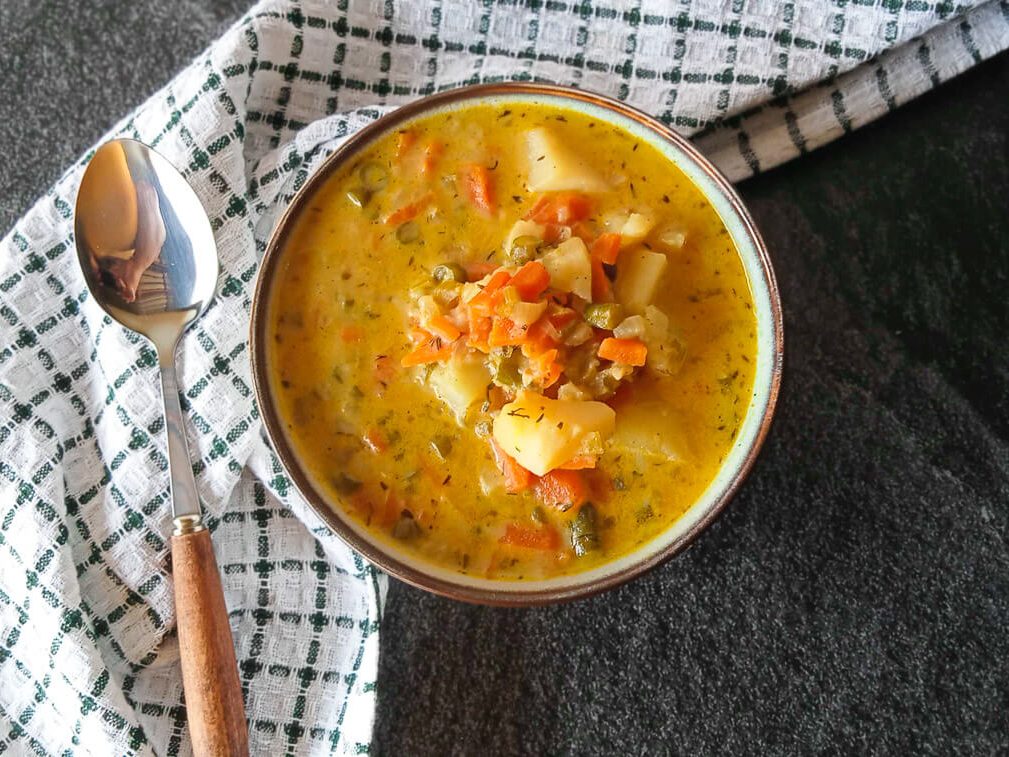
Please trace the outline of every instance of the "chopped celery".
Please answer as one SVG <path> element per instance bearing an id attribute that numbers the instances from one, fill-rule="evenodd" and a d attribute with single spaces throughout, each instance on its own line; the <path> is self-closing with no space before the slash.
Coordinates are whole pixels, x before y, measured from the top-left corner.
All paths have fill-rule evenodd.
<path id="1" fill-rule="evenodd" d="M 623 307 L 617 303 L 592 303 L 585 308 L 584 319 L 592 326 L 597 328 L 610 330 L 614 329 L 623 317 Z"/>
<path id="2" fill-rule="evenodd" d="M 581 557 L 592 551 L 599 550 L 600 542 L 597 527 L 597 513 L 592 503 L 584 503 L 571 525 L 571 534 L 572 546 L 577 556 Z"/>

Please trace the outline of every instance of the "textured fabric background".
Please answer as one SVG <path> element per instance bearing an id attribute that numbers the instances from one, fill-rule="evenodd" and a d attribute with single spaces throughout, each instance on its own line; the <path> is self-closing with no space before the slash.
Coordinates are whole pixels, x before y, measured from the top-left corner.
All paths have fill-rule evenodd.
<path id="1" fill-rule="evenodd" d="M 158 439 L 145 441 L 141 436 L 120 437 L 115 425 L 107 432 L 106 446 L 117 451 L 105 457 L 109 470 L 94 482 L 88 481 L 88 475 L 94 475 L 90 466 L 80 466 L 65 478 L 71 487 L 79 487 L 80 495 L 63 500 L 68 505 L 65 517 L 61 512 L 56 519 L 48 519 L 46 506 L 60 506 L 59 497 L 52 497 L 52 502 L 41 496 L 33 500 L 34 490 L 25 489 L 25 480 L 18 482 L 17 494 L 21 500 L 9 513 L 3 527 L 4 534 L 19 534 L 19 542 L 15 544 L 8 539 L 3 546 L 18 563 L 16 570 L 4 569 L 4 578 L 22 573 L 27 577 L 26 588 L 16 585 L 29 601 L 12 601 L 11 593 L 0 598 L 0 601 L 6 599 L 10 614 L 3 616 L 6 623 L 11 618 L 10 633 L 4 633 L 3 660 L 16 686 L 15 695 L 3 702 L 13 723 L 7 741 L 1 743 L 23 751 L 42 744 L 34 733 L 46 739 L 59 732 L 60 713 L 51 701 L 66 694 L 76 697 L 75 706 L 79 709 L 77 741 L 89 746 L 100 732 L 115 737 L 120 749 L 135 746 L 144 752 L 144 739 L 165 745 L 169 751 L 186 750 L 181 711 L 178 706 L 178 685 L 171 655 L 171 641 L 162 646 L 154 657 L 145 656 L 129 661 L 128 655 L 143 651 L 143 645 L 163 633 L 162 629 L 170 624 L 170 599 L 163 580 L 155 577 L 163 575 L 163 545 L 156 544 L 157 534 L 166 532 L 163 523 L 156 525 L 164 517 L 162 502 L 155 495 L 137 517 L 115 497 L 117 472 L 125 467 L 123 461 L 115 462 L 121 450 L 117 438 L 130 439 L 128 447 L 136 445 L 131 451 L 141 453 L 132 457 L 146 459 L 157 468 L 156 458 Z M 377 607 L 371 609 L 350 604 L 359 622 L 347 624 L 338 608 L 345 599 L 342 589 L 348 582 L 335 573 L 343 566 L 359 582 L 370 580 L 370 574 L 345 554 L 341 554 L 339 545 L 331 545 L 321 532 L 317 543 L 297 523 L 291 521 L 291 509 L 307 519 L 307 514 L 300 512 L 298 503 L 287 494 L 282 479 L 278 481 L 278 472 L 270 467 L 270 456 L 254 437 L 241 439 L 249 431 L 246 428 L 236 434 L 229 433 L 239 426 L 232 425 L 234 418 L 213 417 L 214 409 L 220 409 L 222 396 L 240 408 L 242 390 L 234 381 L 234 374 L 241 374 L 241 352 L 231 354 L 239 345 L 230 342 L 228 296 L 240 305 L 236 310 L 245 306 L 243 284 L 248 284 L 239 265 L 243 259 L 237 254 L 227 260 L 234 279 L 241 284 L 226 282 L 221 290 L 221 304 L 216 319 L 203 326 L 205 338 L 197 340 L 201 344 L 186 356 L 198 364 L 208 365 L 207 374 L 191 373 L 189 381 L 183 378 L 183 384 L 191 387 L 195 431 L 191 429 L 191 436 L 206 432 L 198 427 L 207 417 L 225 431 L 217 438 L 225 440 L 224 452 L 212 437 L 205 442 L 206 469 L 196 466 L 210 506 L 220 512 L 222 497 L 231 494 L 231 504 L 216 531 L 219 552 L 222 538 L 226 543 L 236 545 L 235 561 L 222 556 L 225 563 L 225 578 L 229 588 L 229 606 L 235 608 L 236 631 L 241 639 L 239 653 L 253 704 L 263 716 L 253 715 L 253 741 L 259 748 L 279 751 L 278 745 L 286 745 L 296 750 L 317 743 L 320 746 L 333 744 L 354 748 L 354 744 L 367 742 L 367 728 L 340 742 L 341 728 L 347 719 L 345 711 L 341 719 L 341 684 L 353 688 L 354 681 L 344 682 L 336 671 L 353 670 L 353 659 L 348 659 L 346 651 L 354 648 L 345 632 L 348 625 L 365 631 L 351 635 L 364 641 L 363 651 L 368 643 L 374 644 L 373 623 L 377 620 Z M 353 122 L 340 126 L 337 119 L 316 130 L 306 130 L 299 136 L 299 143 L 282 149 L 274 149 L 287 142 L 287 137 L 281 138 L 286 129 L 292 133 L 301 124 L 292 116 L 301 112 L 295 107 L 286 107 L 290 100 L 277 107 L 290 93 L 284 94 L 285 85 L 278 83 L 293 75 L 289 66 L 280 72 L 271 64 L 265 77 L 267 83 L 276 79 L 278 85 L 274 89 L 267 88 L 266 102 L 275 106 L 267 112 L 250 109 L 250 123 L 264 122 L 265 126 L 260 132 L 261 142 L 250 139 L 245 142 L 255 146 L 245 149 L 247 160 L 244 163 L 249 176 L 255 177 L 249 184 L 255 191 L 249 191 L 253 218 L 268 209 L 276 192 L 284 192 L 279 186 L 286 175 L 292 184 L 297 182 L 309 165 L 300 161 L 317 159 L 327 147 L 327 138 L 341 130 L 353 128 Z M 32 394 L 25 402 L 16 400 L 14 393 L 6 401 L 16 403 L 9 412 L 12 429 L 28 427 L 25 421 L 32 422 L 31 428 L 40 438 L 7 434 L 2 440 L 17 440 L 15 454 L 8 455 L 8 461 L 17 463 L 8 467 L 8 471 L 31 471 L 34 475 L 53 463 L 70 466 L 76 447 L 91 444 L 86 422 L 79 433 L 58 437 L 55 449 L 43 426 L 36 421 L 46 421 L 46 405 L 53 401 L 51 395 L 41 396 L 43 392 Z M 28 274 L 38 274 L 53 289 L 53 282 L 65 287 L 66 250 L 58 250 L 62 223 L 65 227 L 65 217 L 60 215 L 59 190 L 51 196 L 50 216 L 35 216 L 35 224 L 25 221 L 20 239 L 27 240 L 27 246 L 21 249 L 18 238 L 11 238 L 18 249 L 12 252 L 23 267 L 14 272 L 28 279 Z M 115 364 L 115 350 L 108 345 L 92 359 L 105 374 L 114 391 L 109 403 L 123 426 L 138 426 L 151 435 L 157 436 L 156 422 L 150 420 L 151 407 L 157 395 L 145 397 L 136 387 L 142 381 L 136 376 L 143 373 L 146 359 L 142 348 L 132 343 L 133 360 L 124 365 Z M 513 705 L 511 719 L 505 722 L 504 740 L 496 742 L 502 752 L 521 751 L 522 745 L 552 745 L 553 749 L 574 748 L 574 745 L 606 752 L 606 745 L 620 744 L 620 736 L 627 731 L 619 729 L 614 732 L 611 723 L 607 740 L 581 741 L 594 733 L 599 734 L 598 727 L 607 726 L 606 720 L 597 721 L 597 729 L 582 729 L 580 737 L 574 734 L 578 732 L 553 718 L 540 722 L 540 733 L 525 733 L 508 725 L 515 723 L 514 714 L 522 711 L 518 700 L 507 699 Z M 505 621 L 493 611 L 451 607 L 449 616 L 442 615 L 439 609 L 443 604 L 434 608 L 433 618 L 446 619 L 451 628 L 453 617 L 477 621 L 480 617 L 490 619 L 492 626 L 476 646 L 482 653 L 477 670 L 490 674 L 489 678 L 502 675 L 507 684 L 514 668 L 499 668 L 501 649 L 494 646 L 497 637 L 492 628 L 511 628 L 514 634 L 516 620 Z M 410 722 L 417 735 L 380 743 L 411 746 L 413 751 L 421 751 L 422 746 L 436 753 L 433 745 L 440 743 L 447 750 L 469 743 L 474 750 L 482 741 L 466 741 L 481 729 L 454 731 L 450 728 L 441 730 L 443 740 L 448 733 L 455 739 L 440 742 L 433 738 L 439 734 L 431 729 L 436 719 L 425 718 L 422 714 L 427 708 L 393 710 L 402 722 Z M 76 571 L 80 584 L 88 586 L 89 579 L 99 584 L 110 581 L 121 589 L 116 577 L 120 570 L 129 590 L 120 591 L 121 602 L 111 601 L 117 594 L 107 595 L 99 589 L 102 600 L 110 601 L 109 607 L 101 606 L 97 613 L 84 598 L 81 604 L 82 614 L 58 605 L 46 610 L 44 603 L 52 605 L 52 598 L 75 595 L 62 578 Z M 52 379 L 52 386 L 58 391 L 64 383 L 58 375 L 69 375 L 75 382 L 81 379 L 58 369 L 73 365 L 73 352 L 53 354 L 53 348 L 47 344 L 34 344 L 18 330 L 10 354 L 30 355 Z M 22 279 L 11 282 L 11 278 L 3 277 L 7 286 L 2 290 L 23 296 L 4 315 L 10 323 L 10 313 L 31 318 L 46 306 L 36 289 L 35 294 L 23 294 L 29 287 L 17 288 Z M 222 229 L 232 228 L 241 230 L 235 234 L 244 234 L 244 226 L 251 221 L 238 211 L 228 214 L 232 198 L 229 191 L 203 197 L 210 208 L 220 208 L 217 217 Z M 77 517 L 82 507 L 96 501 L 107 503 L 112 509 L 111 529 L 108 522 L 101 526 L 109 530 L 101 534 L 101 539 L 81 532 L 90 525 L 86 517 Z M 173 145 L 172 140 L 180 138 L 168 132 L 160 149 L 191 158 L 197 164 L 189 167 L 193 175 L 202 170 L 211 174 L 216 167 L 213 160 L 208 165 L 200 165 L 203 158 L 193 148 L 205 143 L 198 140 L 186 143 L 183 133 L 183 145 Z M 201 133 L 201 127 L 212 130 L 220 127 L 209 121 L 201 122 L 198 107 L 187 107 L 189 100 L 176 100 L 177 110 L 181 113 L 173 127 L 182 133 L 189 129 L 192 135 Z M 608 697 L 609 692 L 624 690 L 619 680 L 609 680 L 610 686 L 601 690 L 584 685 L 573 690 L 587 692 L 589 700 L 577 696 L 567 709 L 561 708 L 561 712 L 577 713 L 580 703 L 590 707 Z M 125 128 L 136 129 L 145 139 L 157 139 L 164 127 L 155 114 L 147 122 L 142 114 Z M 550 657 L 541 660 L 542 670 L 550 670 L 550 660 L 566 658 L 577 667 L 580 657 L 575 651 L 556 647 L 548 643 L 540 648 Z M 983 619 L 979 631 L 969 639 L 964 655 L 986 651 L 984 630 L 989 627 L 993 617 L 997 621 L 997 608 L 1000 606 L 996 600 L 996 615 Z M 399 668 L 399 674 L 409 681 L 411 664 L 417 665 L 419 658 L 409 656 L 392 658 L 392 662 L 387 664 L 386 679 L 396 681 L 396 674 L 387 671 Z M 90 322 L 86 311 L 83 323 L 96 323 L 95 349 L 104 341 L 122 338 L 122 334 L 100 320 Z M 430 694 L 433 703 L 446 681 L 451 687 L 451 676 L 440 678 L 435 670 L 425 683 L 427 689 L 417 688 L 421 695 Z M 69 539 L 88 559 L 62 566 L 65 549 L 51 549 Z M 55 326 L 34 329 L 39 335 L 50 333 L 51 344 L 67 347 L 76 343 L 72 334 L 66 339 L 56 339 L 55 335 L 68 336 L 59 330 L 60 319 Z M 146 575 L 143 561 L 132 565 L 133 554 L 128 547 L 141 543 L 141 553 L 152 552 L 154 572 Z M 37 546 L 26 535 L 42 522 L 39 518 L 29 518 L 26 528 L 18 519 L 33 511 L 23 506 L 27 503 L 34 507 L 34 512 L 50 526 L 43 525 Z M 957 19 L 957 25 L 938 30 L 948 34 L 949 29 L 958 30 L 954 37 L 962 47 L 957 48 L 963 61 L 963 49 L 973 59 L 965 40 L 973 39 L 962 32 L 963 19 Z M 488 699 L 484 692 L 494 691 L 493 680 L 488 685 L 480 682 L 473 692 L 472 699 L 489 709 L 493 699 Z M 55 647 L 51 659 L 34 655 L 17 655 L 18 643 L 23 649 Z M 992 691 L 998 697 L 998 677 L 994 679 L 995 688 L 979 686 L 971 701 L 991 701 L 984 698 Z M 739 131 L 729 123 L 722 132 L 738 135 L 730 141 L 738 156 L 746 157 L 738 138 Z M 174 90 L 183 91 L 195 84 L 200 88 L 209 80 L 197 77 L 177 82 Z M 639 610 L 645 629 L 658 630 L 653 612 Z M 230 363 L 224 370 L 214 361 L 200 355 L 199 348 L 218 358 L 223 353 Z M 368 690 L 371 682 L 362 676 L 360 687 L 365 709 L 370 708 Z M 696 661 L 704 660 L 709 651 L 707 644 L 691 647 Z M 6 383 L 16 391 L 33 385 L 25 382 L 23 374 Z M 239 478 L 237 469 L 243 456 L 253 461 L 248 473 Z M 546 621 L 555 613 L 568 613 L 568 607 L 531 616 Z M 84 650 L 84 668 L 80 672 L 69 663 L 82 659 L 72 652 Z M 319 661 L 311 651 L 314 633 L 317 650 L 325 650 L 329 656 Z M 436 637 L 451 639 L 454 636 L 436 621 Z M 440 644 L 426 649 L 430 661 L 439 659 Z M 656 738 L 668 738 L 677 735 L 662 728 L 653 729 Z M 564 741 L 542 741 L 553 735 L 568 733 L 567 747 Z M 113 708 L 124 707 L 126 718 L 120 712 L 100 710 L 110 700 Z M 125 492 L 131 484 L 124 471 L 118 484 Z M 661 718 L 661 713 L 669 710 L 644 706 L 646 716 L 650 712 Z M 541 690 L 536 686 L 527 692 L 529 700 L 535 702 Z M 44 409 L 27 417 L 23 408 L 33 405 Z M 787 126 L 783 113 L 795 112 L 795 105 L 779 113 L 782 118 L 772 119 Z M 95 415 L 99 426 L 105 416 L 114 414 L 109 408 Z M 77 532 L 65 537 L 59 526 L 71 525 Z M 22 556 L 33 548 L 38 559 L 25 561 Z M 104 563 L 107 555 L 116 561 L 112 573 Z M 381 601 L 379 591 L 369 592 L 375 606 Z M 167 620 L 157 610 L 169 603 Z M 516 614 L 512 617 L 522 624 L 529 614 Z M 73 309 L 61 318 L 75 323 Z M 684 598 L 698 595 L 690 590 L 677 592 Z M 106 673 L 100 666 L 112 658 L 113 663 Z M 35 453 L 38 459 L 25 459 L 25 450 Z M 140 523 L 151 518 L 154 527 L 144 528 Z M 927 654 L 923 661 L 928 671 L 933 663 Z M 292 659 L 305 661 L 304 665 L 283 664 Z M 364 724 L 371 722 L 368 712 L 360 713 Z M 292 81 L 300 81 L 303 72 L 294 71 Z M 304 612 L 314 602 L 319 613 Z M 935 13 L 952 13 L 954 10 L 937 7 Z M 29 322 L 43 324 L 50 320 L 48 316 Z M 749 653 L 764 648 L 756 642 L 751 646 Z M 833 112 L 835 130 L 842 120 Z M 34 670 L 43 670 L 45 672 L 32 681 Z M 649 677 L 640 670 L 639 681 L 648 681 Z M 380 732 L 405 734 L 401 728 Z M 875 75 L 876 92 L 881 91 L 878 74 Z M 269 136 L 266 127 L 277 130 L 278 135 Z M 557 63 L 546 59 L 536 62 L 544 65 Z M 6 367 L 19 364 L 7 357 Z M 578 609 L 571 611 L 569 618 L 578 618 Z M 464 656 L 461 647 L 455 649 L 460 660 Z M 651 657 L 646 655 L 643 660 L 656 660 L 653 648 Z M 910 77 L 922 86 L 922 76 Z M 117 558 L 117 551 L 129 554 L 129 557 Z M 669 589 L 687 588 L 676 582 Z M 920 54 L 914 58 L 919 66 L 923 65 Z M 234 349 L 225 352 L 220 345 L 229 345 Z M 176 113 L 171 111 L 167 117 L 170 124 Z M 931 87 L 932 77 L 925 77 L 926 85 Z M 37 251 L 38 262 L 31 257 L 31 251 Z M 623 639 L 631 627 L 622 627 Z M 419 625 L 418 630 L 422 634 L 427 622 Z M 89 697 L 97 702 L 98 709 L 89 703 Z M 312 586 L 311 601 L 305 587 Z M 380 69 L 384 64 L 381 55 L 377 59 Z M 510 691 L 521 692 L 524 689 L 519 685 Z M 100 431 L 95 445 L 102 445 Z M 26 627 L 29 633 L 20 633 L 20 626 Z M 98 657 L 88 651 L 97 647 Z M 253 230 L 257 237 L 263 233 L 258 228 Z M 975 728 L 978 733 L 987 733 L 982 727 Z M 656 748 L 662 741 L 649 741 Z M 61 452 L 59 446 L 70 449 L 70 452 Z M 38 638 L 21 639 L 36 633 Z M 336 108 L 336 103 L 328 103 L 324 106 Z M 855 112 L 855 126 L 861 113 Z M 594 605 L 585 602 L 581 607 L 588 608 Z M 543 702 L 544 708 L 549 709 L 550 701 Z M 999 721 L 987 720 L 989 727 Z M 700 586 L 699 582 L 688 583 L 688 586 Z M 52 634 L 59 623 L 60 633 Z M 208 90 L 220 94 L 213 85 Z M 60 650 L 70 649 L 60 658 Z M 87 681 L 83 691 L 79 681 Z M 280 19 L 297 25 L 296 20 Z M 762 702 L 774 701 L 767 695 Z M 206 387 L 194 392 L 205 381 Z M 588 664 L 586 674 L 595 666 Z M 223 91 L 232 94 L 226 84 Z M 31 567 L 26 570 L 22 567 L 27 562 Z M 50 362 L 42 352 L 49 352 Z M 31 482 L 29 486 L 38 486 L 39 482 Z M 225 168 L 234 169 L 233 165 L 225 164 Z M 701 737 L 703 730 L 692 735 Z M 625 656 L 618 653 L 617 662 Z M 629 725 L 634 718 L 622 722 Z M 354 27 L 348 27 L 352 37 Z M 682 128 L 694 128 L 685 123 Z M 76 291 L 82 291 L 78 281 Z M 257 486 L 257 480 L 267 484 Z M 968 23 L 969 31 L 976 28 Z M 77 470 L 86 474 L 78 477 Z M 540 623 L 533 621 L 533 629 Z M 141 486 L 134 480 L 133 487 Z M 978 651 L 978 640 L 983 640 Z M 613 659 L 609 654 L 602 659 Z M 356 722 L 357 718 L 351 717 L 349 721 Z M 63 299 L 63 308 L 69 307 Z M 231 387 L 222 389 L 222 383 Z M 40 481 L 46 481 L 44 472 Z M 32 603 L 32 597 L 41 597 Z M 662 668 L 653 664 L 653 670 Z M 130 708 L 138 710 L 131 715 Z M 487 723 L 493 722 L 493 717 L 486 720 Z M 277 50 L 286 49 L 278 44 Z M 425 599 L 427 603 L 439 601 Z M 904 39 L 897 34 L 894 39 Z M 287 559 L 277 559 L 278 554 Z M 418 721 L 415 713 L 422 715 Z M 270 62 L 268 56 L 261 59 Z M 686 559 L 677 563 L 689 563 Z M 628 649 L 634 648 L 634 644 L 628 645 Z M 65 443 L 72 439 L 73 445 Z M 471 629 L 480 628 L 470 624 Z M 791 134 L 788 138 L 794 144 Z"/>

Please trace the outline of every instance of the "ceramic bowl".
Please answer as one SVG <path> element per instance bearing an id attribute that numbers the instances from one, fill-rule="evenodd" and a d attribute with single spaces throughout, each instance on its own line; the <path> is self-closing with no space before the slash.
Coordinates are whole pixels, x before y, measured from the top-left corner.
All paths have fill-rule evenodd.
<path id="1" fill-rule="evenodd" d="M 506 83 L 465 87 L 422 98 L 386 115 L 354 135 L 330 155 L 298 191 L 274 229 L 259 271 L 251 318 L 251 345 L 255 390 L 266 431 L 284 467 L 302 495 L 329 527 L 363 556 L 388 573 L 418 587 L 457 599 L 496 605 L 534 605 L 567 600 L 609 589 L 649 570 L 685 549 L 727 505 L 752 467 L 771 424 L 780 385 L 783 354 L 782 314 L 778 289 L 765 245 L 742 201 L 727 180 L 692 144 L 653 118 L 615 100 L 582 90 L 537 83 Z M 735 442 L 714 480 L 688 510 L 666 530 L 633 551 L 587 572 L 536 581 L 500 581 L 464 575 L 427 563 L 376 539 L 341 511 L 312 481 L 288 440 L 268 378 L 267 310 L 273 288 L 284 285 L 277 273 L 287 238 L 299 216 L 329 177 L 372 141 L 418 117 L 440 110 L 481 103 L 500 105 L 515 101 L 540 102 L 581 112 L 617 126 L 657 148 L 698 187 L 722 219 L 742 259 L 755 304 L 758 350 L 752 399 Z"/>

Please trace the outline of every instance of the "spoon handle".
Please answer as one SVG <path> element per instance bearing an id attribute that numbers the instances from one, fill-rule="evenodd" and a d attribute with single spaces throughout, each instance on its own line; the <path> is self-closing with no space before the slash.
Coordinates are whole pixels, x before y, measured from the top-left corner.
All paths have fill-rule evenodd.
<path id="1" fill-rule="evenodd" d="M 174 520 L 175 526 L 171 544 L 177 624 L 187 717 L 194 753 L 198 757 L 223 755 L 241 757 L 248 755 L 247 729 L 235 653 L 220 576 L 209 532 L 203 522 L 186 440 L 173 360 L 162 360 L 160 368 L 165 408 Z"/>
<path id="2" fill-rule="evenodd" d="M 247 731 L 234 648 L 217 564 L 208 530 L 198 522 L 198 530 L 172 534 L 172 554 L 179 641 L 188 723 L 195 755 L 225 755 L 236 757 L 248 755 Z M 177 519 L 177 529 L 191 524 L 191 519 Z"/>

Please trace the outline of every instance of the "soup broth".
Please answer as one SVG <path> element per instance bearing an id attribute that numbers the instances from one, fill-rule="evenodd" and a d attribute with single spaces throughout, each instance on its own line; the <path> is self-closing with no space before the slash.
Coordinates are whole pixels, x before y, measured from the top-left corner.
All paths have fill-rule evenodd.
<path id="1" fill-rule="evenodd" d="M 757 348 L 752 296 L 741 260 L 720 218 L 696 187 L 659 151 L 626 131 L 573 110 L 520 100 L 469 105 L 424 116 L 376 139 L 328 179 L 298 218 L 281 255 L 269 308 L 267 357 L 272 387 L 290 443 L 334 508 L 363 525 L 375 539 L 454 572 L 502 580 L 538 579 L 587 570 L 625 554 L 669 528 L 709 485 L 731 448 L 750 404 Z"/>

